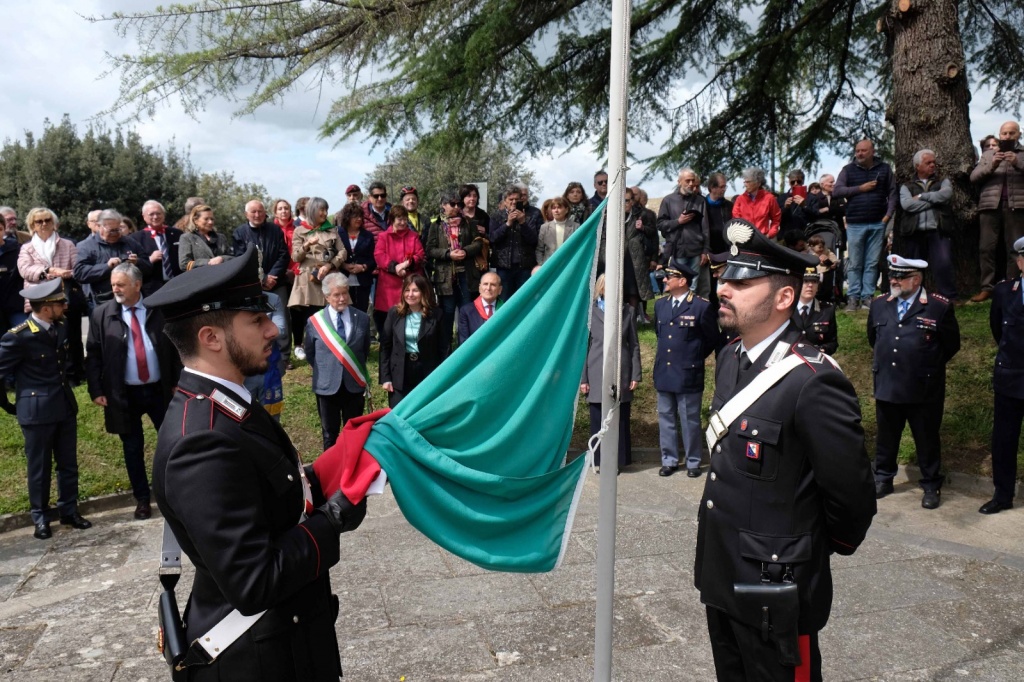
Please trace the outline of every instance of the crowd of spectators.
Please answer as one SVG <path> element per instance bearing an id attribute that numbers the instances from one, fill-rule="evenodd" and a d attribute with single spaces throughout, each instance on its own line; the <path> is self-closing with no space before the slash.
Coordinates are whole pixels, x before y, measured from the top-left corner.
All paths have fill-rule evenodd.
<path id="1" fill-rule="evenodd" d="M 22 232 L 15 210 L 0 206 L 5 231 L 0 251 L 0 324 L 12 329 L 26 320 L 33 309 L 19 292 L 25 285 L 61 279 L 68 304 L 69 384 L 89 380 L 91 398 L 107 409 L 109 430 L 121 435 L 141 518 L 149 516 L 147 480 L 139 465 L 142 414 L 158 426 L 167 394 L 159 316 L 146 318 L 144 299 L 184 271 L 219 265 L 241 255 L 250 243 L 258 248 L 263 288 L 272 303 L 280 333 L 271 370 L 253 380 L 253 391 L 273 414 L 282 406 L 281 374 L 314 352 L 325 448 L 348 418 L 363 411 L 366 376 L 329 370 L 329 364 L 349 351 L 363 364 L 371 344 L 379 344 L 379 379 L 394 406 L 492 315 L 565 243 L 608 195 L 609 175 L 603 170 L 594 175 L 591 197 L 581 182 L 570 182 L 563 193 L 534 206 L 528 186 L 517 184 L 504 188 L 492 213 L 480 205 L 480 190 L 470 183 L 444 193 L 435 204 L 422 201 L 416 187 L 404 186 L 393 205 L 382 182 L 345 188 L 346 203 L 332 214 L 324 198 L 277 199 L 268 210 L 258 198 L 244 205 L 245 221 L 230 231 L 218 229 L 213 209 L 200 197 L 191 197 L 173 227 L 158 200 L 138 207 L 143 229 L 111 207 L 88 213 L 90 235 L 76 244 L 61 234 L 58 215 L 46 208 L 34 208 L 26 215 Z M 715 275 L 728 259 L 727 224 L 743 220 L 767 238 L 816 257 L 820 265 L 807 271 L 792 318 L 806 340 L 827 354 L 837 350 L 835 309 L 844 303 L 847 313 L 870 308 L 878 288 L 888 291 L 889 276 L 879 277 L 896 237 L 901 258 L 924 263 L 941 301 L 957 298 L 951 237 L 958 228 L 950 206 L 954 190 L 935 152 L 923 148 L 913 156 L 913 178 L 901 185 L 867 138 L 854 144 L 852 162 L 806 186 L 803 170 L 788 172 L 785 191 L 774 195 L 761 168 L 748 168 L 740 175 L 744 191 L 727 199 L 728 178 L 715 171 L 704 180 L 691 167 L 680 170 L 676 188 L 653 211 L 640 187 L 625 188 L 622 279 L 625 322 L 623 390 L 640 378 L 635 326 L 652 323 L 647 304 L 667 288 L 672 303 L 653 319 L 663 351 L 691 352 L 668 342 L 674 329 L 702 329 L 690 367 L 703 367 L 703 357 L 729 340 L 700 321 L 717 310 Z M 1018 123 L 1008 122 L 981 142 L 981 157 L 970 178 L 979 191 L 981 290 L 971 301 L 985 301 L 1004 272 L 996 259 L 1000 241 L 1007 256 L 1006 277 L 1018 278 L 1016 242 L 1024 235 L 1024 156 Z M 676 383 L 659 382 L 661 424 L 675 441 L 674 414 L 680 417 L 688 450 L 694 447 L 692 376 Z M 585 394 L 599 373 L 601 345 L 594 334 L 582 383 Z M 669 475 L 681 461 L 676 444 L 663 443 L 663 475 Z M 82 343 L 82 318 L 92 314 L 89 364 Z M 620 451 L 620 467 L 629 464 L 628 408 Z M 601 228 L 598 273 L 606 269 L 606 222 Z M 604 316 L 602 290 L 594 304 L 595 320 Z M 695 470 L 695 454 L 685 455 L 688 472 Z M 108 368 L 128 353 L 128 367 Z M 133 336 L 143 327 L 147 332 L 136 347 Z M 708 314 L 693 296 L 709 303 Z"/>

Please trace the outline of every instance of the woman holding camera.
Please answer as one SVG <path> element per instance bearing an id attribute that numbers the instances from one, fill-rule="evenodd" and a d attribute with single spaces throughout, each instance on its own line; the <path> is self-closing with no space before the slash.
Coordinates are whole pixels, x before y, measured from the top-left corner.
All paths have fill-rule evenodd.
<path id="1" fill-rule="evenodd" d="M 321 285 L 323 278 L 329 273 L 341 270 L 348 254 L 342 243 L 337 230 L 328 219 L 328 204 L 322 197 L 311 197 L 306 205 L 306 222 L 295 228 L 292 241 L 291 260 L 299 266 L 299 273 L 295 278 L 288 303 L 289 308 L 295 309 L 293 320 L 301 323 L 303 329 L 308 318 L 326 305 Z M 300 346 L 296 346 L 296 356 L 304 360 L 304 354 L 299 352 Z"/>

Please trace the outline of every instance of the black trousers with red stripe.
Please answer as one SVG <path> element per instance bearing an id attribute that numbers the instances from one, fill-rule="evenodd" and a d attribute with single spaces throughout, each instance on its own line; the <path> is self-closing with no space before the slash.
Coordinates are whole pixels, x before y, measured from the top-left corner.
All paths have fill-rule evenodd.
<path id="1" fill-rule="evenodd" d="M 780 664 L 778 650 L 772 641 L 764 642 L 759 630 L 733 619 L 721 610 L 706 606 L 708 627 L 718 682 L 821 682 L 822 678 L 820 651 L 817 632 L 799 635 L 799 649 L 802 663 L 798 668 Z"/>

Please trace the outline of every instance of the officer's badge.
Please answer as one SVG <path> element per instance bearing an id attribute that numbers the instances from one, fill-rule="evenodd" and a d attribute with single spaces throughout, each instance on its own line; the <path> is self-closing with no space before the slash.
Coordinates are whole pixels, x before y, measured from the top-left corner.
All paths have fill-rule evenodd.
<path id="1" fill-rule="evenodd" d="M 742 431 L 746 431 L 747 426 L 748 422 L 747 419 L 743 418 L 740 424 L 740 430 Z"/>
<path id="2" fill-rule="evenodd" d="M 751 441 L 747 443 L 746 452 L 746 457 L 753 461 L 760 461 L 761 457 L 761 442 Z"/>

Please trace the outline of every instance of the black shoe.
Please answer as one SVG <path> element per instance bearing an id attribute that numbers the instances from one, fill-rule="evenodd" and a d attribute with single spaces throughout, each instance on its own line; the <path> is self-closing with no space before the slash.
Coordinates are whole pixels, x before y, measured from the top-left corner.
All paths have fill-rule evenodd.
<path id="1" fill-rule="evenodd" d="M 69 525 L 76 529 L 82 530 L 87 529 L 92 527 L 92 523 L 87 520 L 76 511 L 70 515 L 60 517 L 60 525 Z"/>
<path id="2" fill-rule="evenodd" d="M 996 514 L 1003 510 L 1013 509 L 1013 502 L 1005 503 L 1001 502 L 996 499 L 992 499 L 984 504 L 979 509 L 979 513 L 987 515 Z"/>
<path id="3" fill-rule="evenodd" d="M 659 472 L 659 476 L 665 477 L 670 476 L 675 473 L 679 466 L 676 465 L 672 466 L 662 466 Z"/>
<path id="4" fill-rule="evenodd" d="M 922 507 L 930 510 L 938 508 L 940 504 L 940 491 L 936 490 L 932 491 L 925 490 L 922 500 Z"/>
<path id="5" fill-rule="evenodd" d="M 687 476 L 690 478 L 699 478 L 702 474 L 702 470 L 698 467 L 696 468 L 687 468 Z"/>
<path id="6" fill-rule="evenodd" d="M 893 484 L 891 480 L 886 481 L 875 481 L 875 489 L 876 499 L 881 499 L 894 492 Z"/>
<path id="7" fill-rule="evenodd" d="M 33 534 L 36 539 L 48 539 L 52 537 L 49 521 L 44 520 L 35 523 L 35 530 Z"/>
<path id="8" fill-rule="evenodd" d="M 149 500 L 140 500 L 134 512 L 134 518 L 138 520 L 143 520 L 151 518 L 152 514 L 151 505 Z"/>

